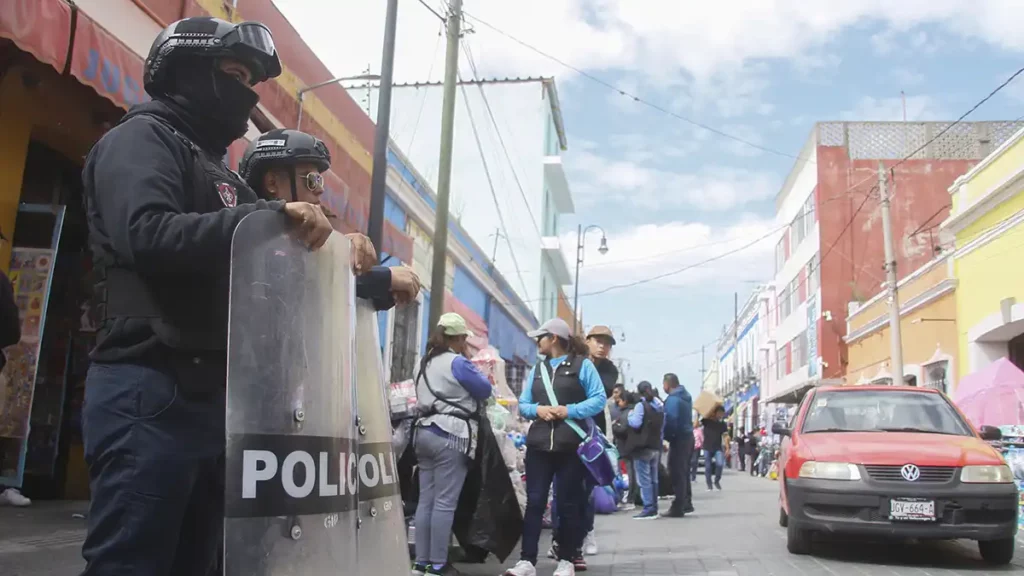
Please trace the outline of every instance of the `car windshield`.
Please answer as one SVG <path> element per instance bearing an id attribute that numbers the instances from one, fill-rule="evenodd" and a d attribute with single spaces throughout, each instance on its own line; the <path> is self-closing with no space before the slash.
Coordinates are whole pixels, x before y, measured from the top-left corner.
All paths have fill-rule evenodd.
<path id="1" fill-rule="evenodd" d="M 959 435 L 972 435 L 971 430 L 945 398 L 938 394 L 891 390 L 845 390 L 841 391 L 823 391 L 815 394 L 802 427 L 802 433 L 827 432 L 914 432 Z"/>

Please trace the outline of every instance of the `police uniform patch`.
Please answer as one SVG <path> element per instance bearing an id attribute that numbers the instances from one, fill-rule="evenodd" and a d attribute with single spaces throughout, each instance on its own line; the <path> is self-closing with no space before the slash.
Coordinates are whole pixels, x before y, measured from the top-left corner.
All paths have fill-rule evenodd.
<path id="1" fill-rule="evenodd" d="M 217 191 L 223 203 L 227 207 L 237 207 L 237 192 L 234 186 L 226 182 L 221 182 L 217 184 Z"/>

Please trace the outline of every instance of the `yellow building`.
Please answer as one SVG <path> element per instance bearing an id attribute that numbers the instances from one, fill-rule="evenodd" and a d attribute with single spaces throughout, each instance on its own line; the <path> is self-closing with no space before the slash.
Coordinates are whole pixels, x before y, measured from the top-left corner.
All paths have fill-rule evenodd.
<path id="1" fill-rule="evenodd" d="M 976 372 L 999 358 L 1007 357 L 1019 367 L 1024 366 L 1024 269 L 1021 262 L 1024 255 L 1024 131 L 1022 129 L 967 173 L 956 180 L 950 189 L 952 204 L 951 215 L 942 225 L 944 231 L 955 235 L 954 272 L 959 284 L 956 294 L 959 357 L 963 359 L 958 370 L 960 376 Z"/>
<path id="2" fill-rule="evenodd" d="M 954 390 L 959 361 L 956 314 L 957 281 L 954 276 L 952 254 L 946 254 L 936 258 L 901 281 L 898 286 L 901 316 L 900 326 L 904 366 L 904 382 L 940 389 L 950 395 Z M 891 384 L 895 379 L 890 369 L 890 336 L 887 294 L 884 290 L 849 312 L 847 323 L 848 364 L 846 381 L 850 384 Z"/>

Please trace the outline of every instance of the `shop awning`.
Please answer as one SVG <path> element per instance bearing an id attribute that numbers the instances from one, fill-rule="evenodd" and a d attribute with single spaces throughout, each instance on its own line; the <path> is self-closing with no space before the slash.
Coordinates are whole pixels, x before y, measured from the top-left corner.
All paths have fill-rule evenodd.
<path id="1" fill-rule="evenodd" d="M 767 404 L 798 404 L 806 393 L 813 388 L 820 386 L 839 385 L 843 383 L 843 379 L 813 379 L 799 383 L 769 397 L 763 401 Z"/>
<path id="2" fill-rule="evenodd" d="M 71 7 L 62 0 L 4 0 L 0 5 L 0 37 L 9 39 L 22 50 L 31 54 L 37 59 L 62 72 L 66 63 L 71 35 Z"/>

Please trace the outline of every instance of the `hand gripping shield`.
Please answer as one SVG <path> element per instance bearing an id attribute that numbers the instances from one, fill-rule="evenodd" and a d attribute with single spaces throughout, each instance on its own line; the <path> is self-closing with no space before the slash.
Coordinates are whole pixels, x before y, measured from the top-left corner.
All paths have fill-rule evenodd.
<path id="1" fill-rule="evenodd" d="M 356 575 L 359 478 L 353 378 L 354 286 L 347 239 L 335 233 L 323 248 L 313 253 L 295 238 L 284 214 L 261 210 L 246 217 L 236 229 L 232 245 L 226 415 L 226 453 L 224 575 Z"/>

